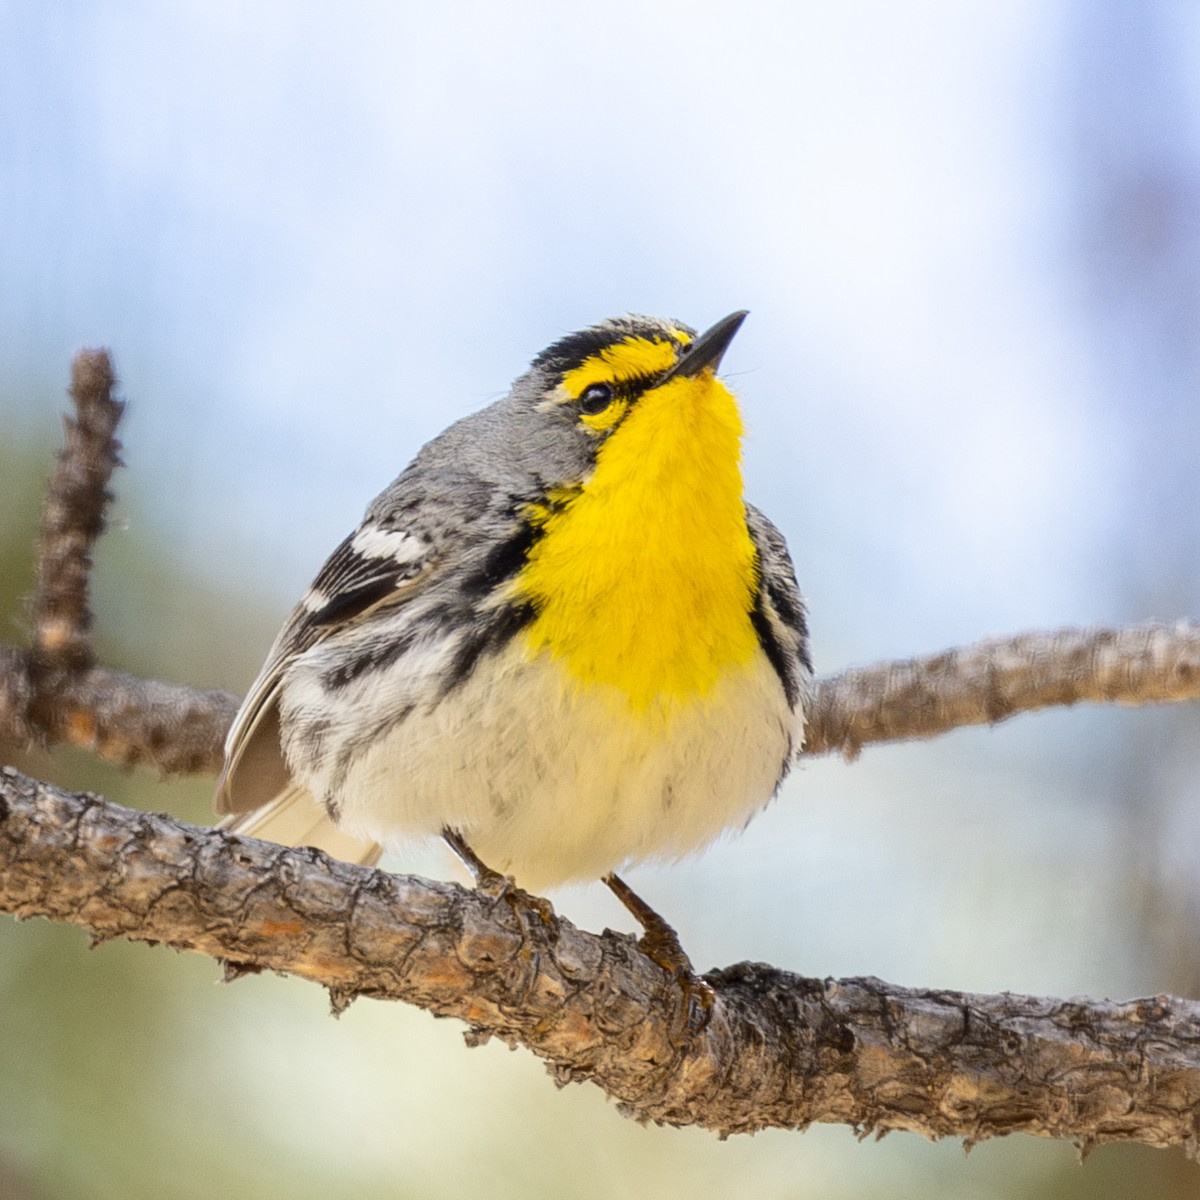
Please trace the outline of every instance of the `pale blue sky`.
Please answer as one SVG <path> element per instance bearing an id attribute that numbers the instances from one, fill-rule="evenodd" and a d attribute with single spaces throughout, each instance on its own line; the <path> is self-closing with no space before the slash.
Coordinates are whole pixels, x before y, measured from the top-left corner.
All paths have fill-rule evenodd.
<path id="1" fill-rule="evenodd" d="M 5 379 L 61 378 L 72 346 L 111 344 L 132 406 L 127 432 L 130 462 L 195 570 L 218 571 L 230 555 L 263 565 L 287 601 L 372 495 L 446 422 L 501 392 L 537 349 L 562 332 L 619 311 L 665 312 L 702 326 L 738 306 L 753 312 L 726 363 L 746 403 L 748 487 L 787 531 L 814 608 L 824 666 L 1020 626 L 1107 616 L 1110 602 L 1087 587 L 1079 555 L 1114 502 L 1104 491 L 1112 437 L 1093 401 L 1071 294 L 1071 122 L 1063 86 L 1071 48 L 1061 7 L 1036 4 L 655 4 L 256 5 L 205 3 L 0 6 L 0 196 L 0 367 Z"/>

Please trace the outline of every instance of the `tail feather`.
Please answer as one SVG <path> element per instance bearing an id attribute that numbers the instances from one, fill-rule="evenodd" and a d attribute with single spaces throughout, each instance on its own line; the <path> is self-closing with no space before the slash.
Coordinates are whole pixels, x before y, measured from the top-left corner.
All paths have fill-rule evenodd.
<path id="1" fill-rule="evenodd" d="M 221 821 L 219 827 L 231 833 L 277 842 L 286 845 L 302 845 L 313 846 L 345 861 L 372 866 L 379 860 L 382 850 L 378 843 L 350 835 L 337 828 L 322 805 L 317 802 L 307 790 L 293 786 L 282 792 L 271 802 L 249 811 L 229 815 Z"/>

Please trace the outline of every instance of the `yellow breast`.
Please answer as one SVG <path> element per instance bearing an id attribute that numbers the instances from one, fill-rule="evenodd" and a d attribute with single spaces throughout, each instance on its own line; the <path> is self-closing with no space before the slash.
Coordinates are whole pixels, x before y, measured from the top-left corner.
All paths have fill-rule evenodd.
<path id="1" fill-rule="evenodd" d="M 600 449 L 594 472 L 570 502 L 543 516 L 544 529 L 516 583 L 517 591 L 533 602 L 538 614 L 523 633 L 529 655 L 550 652 L 580 684 L 612 685 L 636 711 L 667 701 L 707 697 L 729 669 L 747 664 L 756 652 L 756 638 L 750 619 L 757 574 L 756 552 L 746 527 L 740 467 L 741 421 L 733 395 L 709 371 L 694 377 L 680 377 L 644 394 Z"/>

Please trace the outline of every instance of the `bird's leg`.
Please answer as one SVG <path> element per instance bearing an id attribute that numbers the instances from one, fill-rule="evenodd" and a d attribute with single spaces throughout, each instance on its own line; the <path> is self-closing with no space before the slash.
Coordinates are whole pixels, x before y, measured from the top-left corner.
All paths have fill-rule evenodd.
<path id="1" fill-rule="evenodd" d="M 471 873 L 477 890 L 498 894 L 511 883 L 509 879 L 486 865 L 475 853 L 458 830 L 443 826 L 441 833 L 442 838 Z"/>
<path id="2" fill-rule="evenodd" d="M 640 949 L 654 962 L 676 978 L 682 993 L 682 1021 L 684 1032 L 683 1041 L 700 1032 L 707 1024 L 715 998 L 713 988 L 696 973 L 673 928 L 615 873 L 610 873 L 602 880 L 644 929 L 643 936 L 639 940 Z"/>
<path id="3" fill-rule="evenodd" d="M 542 897 L 535 896 L 518 887 L 512 877 L 504 875 L 485 864 L 471 848 L 460 831 L 444 826 L 440 835 L 471 873 L 477 890 L 493 898 L 506 900 L 518 912 L 532 910 L 536 912 L 544 925 L 557 930 L 557 917 L 551 904 Z"/>

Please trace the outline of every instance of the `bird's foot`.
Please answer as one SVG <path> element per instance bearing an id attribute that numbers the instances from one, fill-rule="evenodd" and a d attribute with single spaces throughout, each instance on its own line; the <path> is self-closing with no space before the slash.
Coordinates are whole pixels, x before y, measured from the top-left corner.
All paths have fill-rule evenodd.
<path id="1" fill-rule="evenodd" d="M 459 831 L 444 827 L 441 836 L 472 874 L 476 890 L 495 900 L 502 900 L 509 904 L 519 917 L 533 913 L 554 936 L 558 931 L 558 918 L 553 906 L 545 898 L 531 894 L 518 886 L 512 877 L 501 873 L 488 866 L 474 852 Z"/>
<path id="2" fill-rule="evenodd" d="M 642 926 L 643 934 L 638 943 L 641 950 L 654 962 L 674 977 L 680 990 L 680 1007 L 679 1020 L 672 1039 L 678 1048 L 686 1048 L 707 1025 L 715 1002 L 715 992 L 709 983 L 695 972 L 674 928 L 614 873 L 604 876 L 604 882 Z"/>

